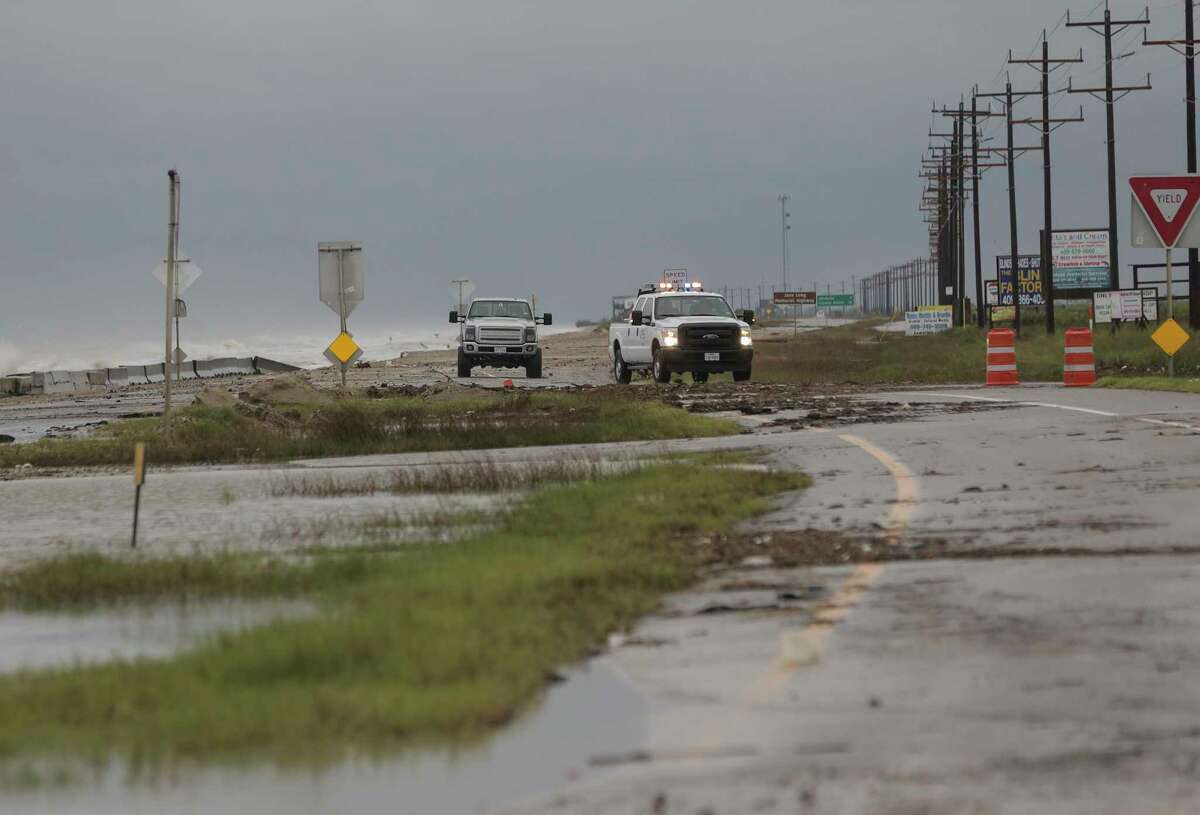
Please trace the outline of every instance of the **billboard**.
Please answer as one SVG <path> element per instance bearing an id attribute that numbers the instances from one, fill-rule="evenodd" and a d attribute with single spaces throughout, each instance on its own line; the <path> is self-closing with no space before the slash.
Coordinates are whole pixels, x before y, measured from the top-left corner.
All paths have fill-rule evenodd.
<path id="1" fill-rule="evenodd" d="M 1042 276 L 1039 255 L 1018 255 L 1017 286 L 1019 293 L 1019 302 L 1021 306 L 1045 306 L 1042 288 Z M 1013 279 L 1010 255 L 999 255 L 997 259 L 997 277 L 999 285 L 999 306 L 1013 306 Z"/>
<path id="2" fill-rule="evenodd" d="M 933 334 L 950 330 L 953 325 L 953 306 L 924 306 L 915 311 L 909 311 L 905 313 L 905 336 L 919 336 Z"/>
<path id="3" fill-rule="evenodd" d="M 1103 324 L 1118 322 L 1135 322 L 1143 319 L 1149 322 L 1158 322 L 1158 309 L 1157 292 L 1153 289 L 1133 289 L 1128 290 L 1093 292 L 1094 318 L 1096 324 Z"/>
<path id="4" fill-rule="evenodd" d="M 1108 289 L 1110 285 L 1110 236 L 1108 230 L 1055 230 L 1052 234 L 1053 277 L 1055 293 L 1088 292 Z"/>

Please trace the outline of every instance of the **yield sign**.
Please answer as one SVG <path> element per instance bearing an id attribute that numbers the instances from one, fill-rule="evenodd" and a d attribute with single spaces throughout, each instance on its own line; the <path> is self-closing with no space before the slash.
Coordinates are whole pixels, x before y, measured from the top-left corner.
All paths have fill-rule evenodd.
<path id="1" fill-rule="evenodd" d="M 1179 175 L 1175 176 L 1147 176 L 1130 178 L 1130 185 L 1134 197 L 1156 234 L 1162 246 L 1169 249 L 1176 246 L 1200 203 L 1200 175 Z"/>

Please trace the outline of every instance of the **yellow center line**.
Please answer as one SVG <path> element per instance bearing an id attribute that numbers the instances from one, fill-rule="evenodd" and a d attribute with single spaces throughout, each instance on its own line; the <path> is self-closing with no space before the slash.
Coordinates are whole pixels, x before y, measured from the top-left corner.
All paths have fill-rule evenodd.
<path id="1" fill-rule="evenodd" d="M 835 625 L 845 619 L 864 594 L 878 579 L 883 569 L 879 563 L 857 564 L 828 600 L 814 609 L 812 621 L 803 628 L 785 631 L 781 635 L 779 653 L 768 670 L 757 677 L 746 690 L 745 701 L 751 705 L 765 703 L 775 696 L 788 679 L 800 668 L 819 661 L 827 638 Z M 860 448 L 881 463 L 893 477 L 896 485 L 896 500 L 889 512 L 884 531 L 885 545 L 895 545 L 900 541 L 916 510 L 919 494 L 917 478 L 908 467 L 882 448 L 860 437 L 849 434 L 839 434 L 838 439 Z"/>

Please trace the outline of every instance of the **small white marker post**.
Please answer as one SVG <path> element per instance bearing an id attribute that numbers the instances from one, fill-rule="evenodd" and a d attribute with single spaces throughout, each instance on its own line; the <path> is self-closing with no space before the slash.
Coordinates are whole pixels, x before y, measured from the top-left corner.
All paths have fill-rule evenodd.
<path id="1" fill-rule="evenodd" d="M 145 478 L 145 448 L 143 443 L 136 443 L 134 454 L 133 477 L 135 488 L 135 497 L 131 544 L 131 548 L 136 548 L 141 493 Z"/>

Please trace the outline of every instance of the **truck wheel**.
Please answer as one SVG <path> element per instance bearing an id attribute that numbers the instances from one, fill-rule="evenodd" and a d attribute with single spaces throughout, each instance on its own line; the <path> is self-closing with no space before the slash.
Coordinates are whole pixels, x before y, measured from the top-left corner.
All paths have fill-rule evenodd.
<path id="1" fill-rule="evenodd" d="M 653 351 L 652 364 L 652 372 L 654 380 L 658 383 L 663 384 L 669 383 L 671 378 L 671 373 L 666 364 L 665 355 L 660 348 L 656 346 Z"/>
<path id="2" fill-rule="evenodd" d="M 613 353 L 613 372 L 614 380 L 619 384 L 630 384 L 632 376 L 632 371 L 626 364 L 623 359 L 619 345 L 615 345 Z"/>
<path id="3" fill-rule="evenodd" d="M 470 378 L 473 367 L 469 359 L 464 354 L 460 347 L 457 356 L 457 373 L 459 378 Z"/>
<path id="4" fill-rule="evenodd" d="M 529 364 L 525 365 L 526 376 L 530 379 L 538 379 L 542 378 L 542 352 L 539 350 Z"/>
<path id="5" fill-rule="evenodd" d="M 750 380 L 752 371 L 750 368 L 742 370 L 735 370 L 732 375 L 735 382 L 744 382 Z"/>
<path id="6" fill-rule="evenodd" d="M 709 373 L 705 371 L 701 372 L 692 372 L 692 379 L 694 383 L 702 384 L 708 382 L 709 378 Z"/>

